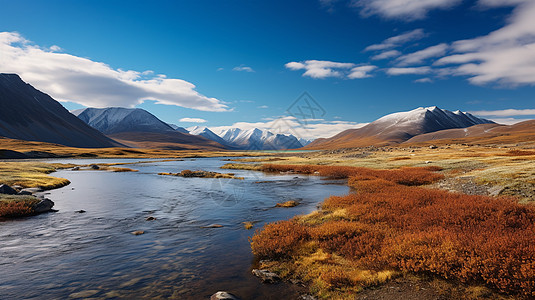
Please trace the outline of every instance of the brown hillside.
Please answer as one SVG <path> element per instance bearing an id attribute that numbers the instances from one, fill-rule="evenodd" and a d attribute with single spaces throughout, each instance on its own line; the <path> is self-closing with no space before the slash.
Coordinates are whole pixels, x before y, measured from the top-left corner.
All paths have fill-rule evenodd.
<path id="1" fill-rule="evenodd" d="M 195 149 L 204 150 L 221 150 L 226 149 L 222 145 L 214 141 L 212 141 L 200 136 L 196 136 L 175 131 L 167 131 L 163 132 L 124 132 L 107 135 L 111 138 L 131 147 L 140 148 L 172 150 L 191 150 Z"/>

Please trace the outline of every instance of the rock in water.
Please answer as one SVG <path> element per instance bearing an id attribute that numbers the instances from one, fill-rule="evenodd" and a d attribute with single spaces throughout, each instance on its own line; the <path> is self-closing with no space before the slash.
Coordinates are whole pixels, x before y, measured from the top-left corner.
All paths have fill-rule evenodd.
<path id="1" fill-rule="evenodd" d="M 13 195 L 17 194 L 17 191 L 9 186 L 5 184 L 1 184 L 0 187 L 0 194 L 4 194 Z"/>
<path id="2" fill-rule="evenodd" d="M 252 272 L 252 274 L 261 279 L 263 283 L 274 283 L 280 281 L 280 277 L 276 274 L 267 270 L 263 270 L 253 269 Z"/>
<path id="3" fill-rule="evenodd" d="M 213 294 L 210 298 L 210 300 L 239 300 L 239 298 L 238 298 L 232 294 L 224 291 L 218 291 L 217 293 Z"/>
<path id="4" fill-rule="evenodd" d="M 31 194 L 40 192 L 44 191 L 40 188 L 25 188 L 20 191 L 21 192 L 30 192 Z"/>
<path id="5" fill-rule="evenodd" d="M 54 202 L 47 198 L 44 198 L 34 206 L 34 212 L 37 213 L 42 213 L 50 211 L 54 205 Z"/>

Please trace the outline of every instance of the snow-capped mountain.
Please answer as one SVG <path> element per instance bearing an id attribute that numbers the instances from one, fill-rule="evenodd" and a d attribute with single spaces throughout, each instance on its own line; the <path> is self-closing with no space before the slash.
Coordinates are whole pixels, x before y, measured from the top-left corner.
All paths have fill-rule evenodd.
<path id="1" fill-rule="evenodd" d="M 177 131 L 181 132 L 182 133 L 190 133 L 186 129 L 175 124 L 167 123 L 170 127 Z"/>
<path id="2" fill-rule="evenodd" d="M 206 127 L 195 126 L 187 129 L 189 132 L 189 134 L 201 136 L 213 141 L 215 141 L 227 147 L 229 146 L 227 142 L 219 136 Z"/>
<path id="3" fill-rule="evenodd" d="M 192 135 L 187 132 L 182 132 L 180 129 L 176 130 L 150 113 L 142 109 L 136 108 L 127 108 L 113 107 L 111 108 L 89 108 L 73 111 L 72 113 L 92 127 L 112 138 L 122 143 L 133 147 L 171 149 L 177 150 L 182 149 L 222 149 L 224 146 L 210 139 L 205 138 L 201 136 Z"/>
<path id="4" fill-rule="evenodd" d="M 200 135 L 226 145 L 228 148 L 244 150 L 277 150 L 301 148 L 303 145 L 294 135 L 275 134 L 267 130 L 262 130 L 255 128 L 245 130 L 238 128 L 233 128 L 217 131 L 216 133 L 205 127 L 196 126 L 188 128 L 190 134 Z M 223 142 L 219 142 L 220 138 Z"/>
<path id="5" fill-rule="evenodd" d="M 174 129 L 150 113 L 142 109 L 136 108 L 131 108 L 111 107 L 109 108 L 88 108 L 72 111 L 72 113 L 92 127 L 105 134 L 112 134 L 122 132 L 151 132 L 174 131 Z"/>
<path id="6" fill-rule="evenodd" d="M 308 148 L 332 148 L 395 144 L 403 142 L 415 136 L 426 133 L 435 132 L 441 130 L 457 128 L 466 128 L 474 125 L 483 124 L 491 124 L 495 122 L 489 120 L 476 117 L 468 113 L 462 112 L 458 110 L 453 112 L 433 106 L 431 107 L 421 107 L 410 111 L 404 112 L 393 113 L 380 118 L 373 122 L 361 128 L 347 130 L 327 139 L 319 139 L 311 143 Z"/>
<path id="7" fill-rule="evenodd" d="M 298 138 L 298 141 L 304 146 L 306 146 L 312 142 L 314 141 L 310 139 Z"/>

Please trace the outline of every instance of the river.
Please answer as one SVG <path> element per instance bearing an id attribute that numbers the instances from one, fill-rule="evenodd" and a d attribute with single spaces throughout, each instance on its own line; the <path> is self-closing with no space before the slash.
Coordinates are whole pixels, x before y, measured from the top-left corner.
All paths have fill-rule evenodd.
<path id="1" fill-rule="evenodd" d="M 250 274 L 254 259 L 247 239 L 266 223 L 290 218 L 295 215 L 311 213 L 323 199 L 330 195 L 342 195 L 348 192 L 347 185 L 313 176 L 266 174 L 260 172 L 240 170 L 221 170 L 220 166 L 227 162 L 221 158 L 200 158 L 181 161 L 164 161 L 126 165 L 140 171 L 123 173 L 82 170 L 60 170 L 52 175 L 69 179 L 72 183 L 65 187 L 47 192 L 46 196 L 55 202 L 57 212 L 19 219 L 0 222 L 0 299 L 51 299 L 82 298 L 137 299 L 141 298 L 184 299 L 207 299 L 214 293 L 221 290 L 228 291 L 244 299 L 296 299 L 303 289 L 289 284 L 266 285 Z M 156 175 L 160 172 L 178 172 L 184 169 L 229 172 L 246 178 L 244 180 L 228 179 L 188 178 Z M 93 164 L 144 160 L 97 159 L 85 160 L 62 159 L 52 162 Z M 296 199 L 302 204 L 292 208 L 275 208 L 276 203 Z M 256 222 L 253 230 L 246 230 L 242 224 L 246 221 Z M 213 224 L 221 224 L 223 228 L 201 228 Z M 143 235 L 132 235 L 133 231 L 145 231 Z M 151 216 L 157 219 L 147 221 Z"/>

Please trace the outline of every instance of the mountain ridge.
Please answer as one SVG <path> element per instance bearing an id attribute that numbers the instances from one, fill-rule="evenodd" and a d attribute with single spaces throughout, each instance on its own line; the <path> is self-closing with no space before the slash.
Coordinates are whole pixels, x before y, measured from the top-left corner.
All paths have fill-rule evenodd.
<path id="1" fill-rule="evenodd" d="M 393 113 L 382 117 L 358 129 L 350 129 L 342 132 L 330 138 L 318 139 L 306 146 L 305 149 L 339 148 L 350 147 L 371 146 L 369 145 L 381 146 L 399 144 L 419 135 L 447 129 L 464 128 L 480 124 L 493 124 L 493 121 L 488 120 L 476 117 L 468 113 L 462 112 L 458 110 L 453 112 L 441 109 L 435 106 L 429 107 L 420 107 L 410 111 Z"/>
<path id="2" fill-rule="evenodd" d="M 0 73 L 0 116 L 0 136 L 15 139 L 52 143 L 75 147 L 88 148 L 99 148 L 124 146 L 102 134 L 79 119 L 68 111 L 57 101 L 47 94 L 36 89 L 24 81 L 16 74 L 10 74 Z"/>
<path id="3" fill-rule="evenodd" d="M 177 131 L 168 124 L 162 121 L 152 114 L 144 109 L 136 108 L 108 107 L 110 108 L 87 108 L 73 111 L 80 119 L 96 129 L 104 133 L 109 137 L 131 147 L 144 148 L 159 148 L 171 150 L 190 150 L 194 149 L 213 150 L 220 150 L 226 147 L 216 142 L 201 136 L 197 136 L 182 132 L 179 127 Z"/>

